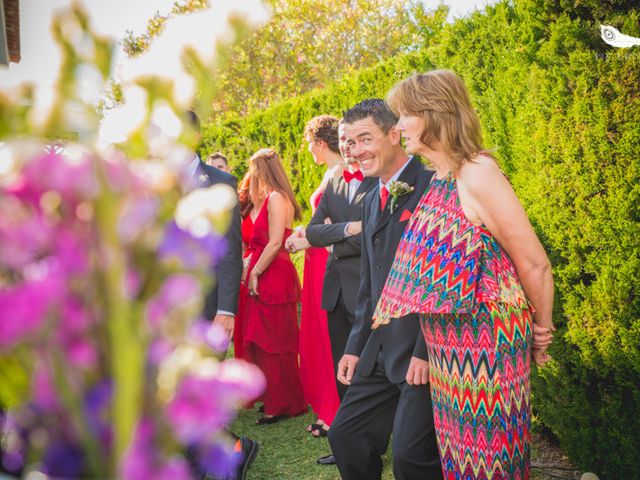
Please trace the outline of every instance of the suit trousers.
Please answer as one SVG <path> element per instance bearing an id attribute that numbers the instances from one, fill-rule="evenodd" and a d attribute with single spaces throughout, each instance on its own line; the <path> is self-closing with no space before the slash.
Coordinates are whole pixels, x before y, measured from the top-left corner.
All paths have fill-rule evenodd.
<path id="1" fill-rule="evenodd" d="M 334 378 L 336 382 L 339 398 L 341 402 L 347 390 L 347 386 L 337 381 L 338 364 L 344 353 L 346 345 L 354 320 L 354 315 L 348 312 L 345 306 L 342 292 L 341 290 L 335 308 L 331 311 L 327 311 L 328 323 L 328 328 L 334 366 Z"/>
<path id="2" fill-rule="evenodd" d="M 387 450 L 390 434 L 393 434 L 392 448 L 394 477 L 399 480 L 438 480 L 443 479 L 435 435 L 431 400 L 428 385 L 412 386 L 405 382 L 392 384 L 385 375 L 383 355 L 380 350 L 373 372 L 367 378 L 356 373 L 340 407 L 329 432 L 329 441 L 343 480 L 376 480 L 381 478 L 383 464 L 381 457 Z"/>

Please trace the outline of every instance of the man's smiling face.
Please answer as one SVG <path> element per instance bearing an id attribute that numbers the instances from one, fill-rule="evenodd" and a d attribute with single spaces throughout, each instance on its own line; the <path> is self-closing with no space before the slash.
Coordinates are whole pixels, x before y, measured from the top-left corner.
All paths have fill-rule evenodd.
<path id="1" fill-rule="evenodd" d="M 384 180 L 394 174 L 394 145 L 390 133 L 392 132 L 385 133 L 374 121 L 372 117 L 366 117 L 366 118 L 346 124 L 346 132 L 348 145 L 352 156 L 359 164 L 364 174 L 368 177 L 380 177 Z"/>

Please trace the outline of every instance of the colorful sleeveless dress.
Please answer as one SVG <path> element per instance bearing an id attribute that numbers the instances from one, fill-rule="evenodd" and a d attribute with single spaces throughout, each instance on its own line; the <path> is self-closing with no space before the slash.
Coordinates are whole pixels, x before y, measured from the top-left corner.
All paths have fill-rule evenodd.
<path id="1" fill-rule="evenodd" d="M 398 247 L 392 267 L 374 315 L 375 324 L 383 324 L 411 313 L 420 313 L 430 362 L 430 384 L 436 431 L 444 477 L 449 480 L 521 480 L 529 478 L 530 443 L 530 368 L 532 325 L 532 308 L 526 298 L 512 261 L 485 227 L 472 224 L 464 215 L 459 200 L 456 181 L 451 174 L 443 179 L 434 178 L 415 210 Z"/>

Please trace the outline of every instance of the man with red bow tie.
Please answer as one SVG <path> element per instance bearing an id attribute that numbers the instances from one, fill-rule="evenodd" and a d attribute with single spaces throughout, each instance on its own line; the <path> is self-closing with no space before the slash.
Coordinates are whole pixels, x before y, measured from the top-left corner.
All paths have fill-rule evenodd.
<path id="1" fill-rule="evenodd" d="M 354 321 L 355 311 L 355 301 L 360 281 L 360 264 L 362 203 L 366 194 L 378 185 L 378 178 L 365 178 L 352 158 L 346 142 L 345 124 L 341 121 L 338 128 L 339 142 L 339 149 L 345 163 L 342 176 L 333 176 L 328 182 L 318 207 L 304 233 L 286 240 L 289 251 L 294 252 L 310 246 L 319 247 L 327 247 L 330 252 L 325 273 L 322 300 L 322 308 L 327 311 L 328 327 L 335 373 L 337 374 L 337 365 L 343 354 Z M 340 400 L 344 396 L 347 387 L 340 382 L 336 382 Z M 333 455 L 321 458 L 318 462 L 322 464 L 333 464 Z"/>

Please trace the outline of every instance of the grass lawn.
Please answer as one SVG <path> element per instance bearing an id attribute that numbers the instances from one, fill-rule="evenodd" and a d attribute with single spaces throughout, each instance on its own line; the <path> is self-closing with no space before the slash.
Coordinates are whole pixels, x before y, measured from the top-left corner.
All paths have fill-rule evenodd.
<path id="1" fill-rule="evenodd" d="M 316 458 L 331 453 L 326 438 L 315 438 L 305 431 L 305 426 L 315 421 L 315 416 L 310 413 L 269 425 L 257 426 L 255 421 L 259 414 L 254 410 L 242 410 L 231 428 L 235 434 L 249 437 L 260 442 L 260 451 L 248 474 L 248 480 L 295 480 L 312 479 L 341 480 L 336 466 L 321 466 L 316 464 Z M 549 450 L 556 449 L 538 435 L 534 435 L 533 448 L 533 463 L 542 458 L 544 464 L 548 464 Z M 535 467 L 531 473 L 531 480 L 548 480 L 561 478 L 570 479 L 578 478 L 575 472 L 566 471 L 566 476 L 548 475 Z M 383 459 L 384 463 L 383 480 L 390 480 L 394 478 L 391 469 L 391 457 L 390 448 Z M 562 456 L 560 451 L 551 453 Z"/>

